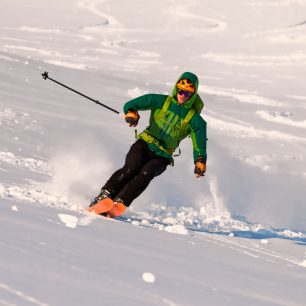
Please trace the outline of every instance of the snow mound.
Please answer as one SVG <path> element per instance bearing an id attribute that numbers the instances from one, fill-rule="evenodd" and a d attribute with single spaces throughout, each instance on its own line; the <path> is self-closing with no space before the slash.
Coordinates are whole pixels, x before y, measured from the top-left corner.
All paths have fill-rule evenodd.
<path id="1" fill-rule="evenodd" d="M 155 275 L 149 272 L 144 272 L 142 278 L 143 276 L 143 280 L 148 283 L 154 283 L 156 279 Z"/>
<path id="2" fill-rule="evenodd" d="M 165 227 L 165 231 L 171 233 L 173 233 L 183 235 L 187 235 L 188 233 L 188 231 L 184 226 L 180 225 L 171 225 L 173 226 L 169 226 Z"/>
<path id="3" fill-rule="evenodd" d="M 19 210 L 17 206 L 15 205 L 14 204 L 11 208 L 12 211 L 18 212 Z"/>
<path id="4" fill-rule="evenodd" d="M 299 265 L 305 267 L 306 267 L 306 260 L 302 261 Z"/>
<path id="5" fill-rule="evenodd" d="M 73 228 L 73 229 L 77 227 L 78 223 L 78 218 L 75 216 L 74 216 L 67 214 L 58 214 L 58 216 L 63 223 L 64 223 L 66 227 Z"/>

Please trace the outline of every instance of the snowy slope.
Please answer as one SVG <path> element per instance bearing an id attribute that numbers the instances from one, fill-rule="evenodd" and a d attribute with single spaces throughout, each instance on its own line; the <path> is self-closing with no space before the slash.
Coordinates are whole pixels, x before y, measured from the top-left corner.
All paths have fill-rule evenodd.
<path id="1" fill-rule="evenodd" d="M 4 305 L 195 305 L 304 305 L 305 267 L 300 265 L 305 255 L 301 253 L 304 243 L 273 239 L 267 244 L 265 240 L 255 240 L 217 235 L 190 232 L 186 235 L 177 235 L 156 229 L 122 222 L 103 219 L 95 220 L 88 224 L 82 222 L 74 228 L 65 227 L 58 217 L 54 209 L 20 205 L 11 210 L 10 205 L 1 205 L 1 232 L 9 233 L 1 238 L 1 260 L 0 302 Z M 143 280 L 143 273 L 153 273 L 156 282 L 148 283 Z M 77 217 L 84 221 L 84 215 L 72 214 Z"/>
<path id="2" fill-rule="evenodd" d="M 122 1 L 77 1 L 71 0 L 46 2 L 3 0 L 0 17 L 0 204 L 1 232 L 0 305 L 122 305 L 204 305 L 257 305 L 303 305 L 303 289 L 306 283 L 305 278 L 306 207 L 305 203 L 306 159 L 306 99 L 305 80 L 306 52 L 305 18 L 306 0 L 233 1 Z M 182 146 L 182 155 L 175 160 L 175 166 L 153 182 L 145 193 L 134 202 L 125 217 L 125 222 L 89 218 L 80 212 L 96 194 L 112 172 L 122 165 L 125 155 L 134 139 L 134 131 L 126 126 L 122 118 L 42 78 L 41 73 L 48 71 L 50 76 L 121 111 L 124 101 L 148 92 L 169 93 L 178 75 L 185 70 L 195 72 L 200 78 L 200 93 L 207 105 L 203 115 L 208 124 L 208 170 L 204 179 L 194 180 L 191 141 L 186 139 Z M 141 278 L 144 271 L 156 275 L 156 281 L 150 285 Z M 142 111 L 139 131 L 147 125 L 148 113 Z"/>

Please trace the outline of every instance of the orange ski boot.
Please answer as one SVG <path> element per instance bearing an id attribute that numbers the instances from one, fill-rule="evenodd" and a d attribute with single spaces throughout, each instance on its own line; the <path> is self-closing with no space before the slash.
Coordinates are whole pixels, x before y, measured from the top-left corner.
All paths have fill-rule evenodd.
<path id="1" fill-rule="evenodd" d="M 101 214 L 105 213 L 109 211 L 113 208 L 114 204 L 113 200 L 109 198 L 106 198 L 99 201 L 95 204 L 91 206 L 86 209 L 87 211 L 92 212 L 97 214 Z"/>
<path id="2" fill-rule="evenodd" d="M 111 218 L 117 217 L 123 215 L 126 210 L 126 206 L 121 202 L 115 202 L 113 206 L 106 214 L 106 216 L 110 217 Z"/>

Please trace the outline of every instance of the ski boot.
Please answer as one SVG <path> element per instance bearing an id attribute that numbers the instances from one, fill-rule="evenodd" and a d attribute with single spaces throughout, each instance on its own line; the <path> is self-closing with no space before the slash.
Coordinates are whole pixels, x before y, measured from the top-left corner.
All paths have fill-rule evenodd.
<path id="1" fill-rule="evenodd" d="M 121 199 L 116 197 L 113 201 L 111 198 L 107 197 L 108 194 L 109 197 L 109 193 L 108 190 L 106 195 L 103 191 L 102 191 L 100 195 L 96 197 L 90 206 L 87 210 L 87 211 L 95 213 L 103 216 L 106 217 L 112 218 L 117 217 L 121 215 L 125 212 L 126 208 L 126 207 Z"/>
<path id="2" fill-rule="evenodd" d="M 94 200 L 90 203 L 89 207 L 91 207 L 100 201 L 107 198 L 111 198 L 111 194 L 108 190 L 104 189 L 101 189 L 101 191 L 99 195 L 94 198 Z"/>
<path id="3" fill-rule="evenodd" d="M 94 199 L 86 210 L 90 212 L 93 212 L 100 215 L 105 216 L 106 216 L 106 212 L 107 212 L 112 209 L 113 205 L 114 205 L 113 200 L 109 197 L 111 197 L 111 193 L 107 190 L 102 188 L 100 194 L 96 197 Z"/>
<path id="4" fill-rule="evenodd" d="M 121 216 L 126 211 L 126 207 L 121 199 L 116 197 L 114 200 L 114 204 L 112 208 L 109 211 L 105 213 L 107 217 L 113 218 L 116 217 Z"/>

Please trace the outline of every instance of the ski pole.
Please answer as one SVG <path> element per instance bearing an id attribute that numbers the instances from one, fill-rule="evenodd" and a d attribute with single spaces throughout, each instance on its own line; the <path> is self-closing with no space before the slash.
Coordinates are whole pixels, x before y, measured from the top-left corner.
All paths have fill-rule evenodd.
<path id="1" fill-rule="evenodd" d="M 103 107 L 106 108 L 111 111 L 117 114 L 120 114 L 120 112 L 102 103 L 97 100 L 95 100 L 86 95 L 79 92 L 57 81 L 53 79 L 48 76 L 48 72 L 45 71 L 42 75 L 43 79 L 47 80 L 48 79 L 70 90 L 86 98 Z"/>

